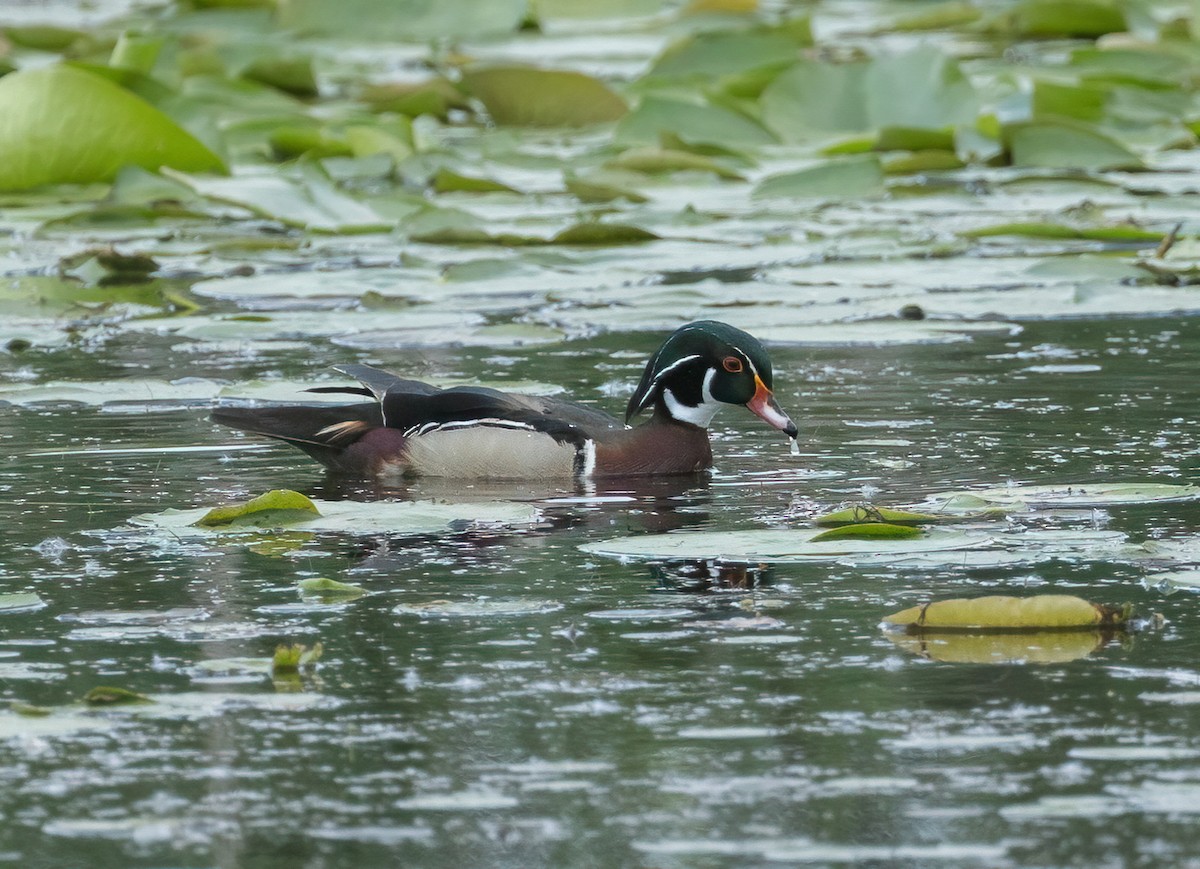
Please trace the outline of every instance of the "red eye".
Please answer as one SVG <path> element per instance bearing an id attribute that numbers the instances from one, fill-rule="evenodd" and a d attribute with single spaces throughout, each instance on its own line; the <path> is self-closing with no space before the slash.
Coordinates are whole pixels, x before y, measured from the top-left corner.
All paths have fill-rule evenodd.
<path id="1" fill-rule="evenodd" d="M 728 356 L 723 359 L 722 363 L 725 370 L 731 373 L 739 373 L 743 371 L 743 363 L 737 356 Z"/>

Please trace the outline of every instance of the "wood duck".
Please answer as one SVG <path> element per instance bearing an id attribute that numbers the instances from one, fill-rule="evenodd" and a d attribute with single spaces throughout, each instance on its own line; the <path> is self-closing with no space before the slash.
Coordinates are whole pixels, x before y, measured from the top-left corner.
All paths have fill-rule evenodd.
<path id="1" fill-rule="evenodd" d="M 212 418 L 220 424 L 289 442 L 337 473 L 363 477 L 425 476 L 508 479 L 609 477 L 692 473 L 711 467 L 712 457 L 707 427 L 721 404 L 741 405 L 794 440 L 798 428 L 780 408 L 772 393 L 772 364 L 760 342 L 745 332 L 718 321 L 696 321 L 674 331 L 650 359 L 626 409 L 626 423 L 647 409 L 651 418 L 633 428 L 602 412 L 569 401 L 509 393 L 483 387 L 439 388 L 360 364 L 336 365 L 334 369 L 359 381 L 361 386 L 320 387 L 308 392 L 365 394 L 374 400 L 352 404 L 258 407 L 217 406 Z"/>

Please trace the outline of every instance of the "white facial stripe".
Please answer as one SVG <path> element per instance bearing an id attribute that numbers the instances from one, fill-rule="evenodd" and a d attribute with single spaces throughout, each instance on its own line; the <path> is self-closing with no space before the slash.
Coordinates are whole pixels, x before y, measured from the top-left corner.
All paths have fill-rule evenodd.
<path id="1" fill-rule="evenodd" d="M 687 363 L 702 358 L 697 354 L 693 354 L 688 356 L 680 358 L 659 372 L 652 380 L 647 394 L 652 394 L 660 381 L 669 373 L 675 369 Z"/>
<path id="2" fill-rule="evenodd" d="M 702 387 L 702 402 L 697 406 L 688 406 L 679 401 L 668 388 L 663 391 L 664 400 L 671 417 L 706 429 L 720 406 L 720 402 L 714 399 L 711 392 L 712 381 L 716 374 L 716 369 L 710 367 L 706 372 Z"/>

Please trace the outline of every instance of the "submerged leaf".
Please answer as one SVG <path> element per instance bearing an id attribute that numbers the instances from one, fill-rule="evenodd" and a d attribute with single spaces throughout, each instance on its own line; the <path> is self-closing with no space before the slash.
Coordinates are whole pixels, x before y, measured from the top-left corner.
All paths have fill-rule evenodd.
<path id="1" fill-rule="evenodd" d="M 59 65 L 13 73 L 0 78 L 0 172 L 0 190 L 20 190 L 48 184 L 101 182 L 112 180 L 123 165 L 135 165 L 154 170 L 164 166 L 191 172 L 226 172 L 223 161 L 188 132 L 144 100 L 102 76 L 73 66 Z"/>
<path id="2" fill-rule="evenodd" d="M 276 527 L 282 525 L 306 521 L 320 514 L 313 502 L 303 494 L 291 490 L 281 489 L 267 492 L 246 502 L 212 508 L 194 524 L 207 528 L 235 526 Z"/>
<path id="3" fill-rule="evenodd" d="M 152 703 L 152 699 L 144 695 L 124 688 L 107 686 L 99 686 L 89 690 L 82 699 L 85 704 L 96 706 L 107 705 L 118 705 Z"/>
<path id="4" fill-rule="evenodd" d="M 1106 646 L 1117 631 L 1077 629 L 1073 630 L 1035 630 L 1004 632 L 896 631 L 888 631 L 886 635 L 890 641 L 903 650 L 931 660 L 949 663 L 996 664 L 1040 664 L 1063 663 L 1083 658 Z"/>
<path id="5" fill-rule="evenodd" d="M 1042 594 L 1028 597 L 1018 597 L 997 595 L 974 598 L 947 599 L 909 608 L 886 616 L 883 621 L 885 625 L 905 627 L 911 630 L 1014 629 L 1066 629 L 1124 625 L 1128 620 L 1131 608 L 1095 604 L 1076 596 L 1053 594 Z"/>
<path id="6" fill-rule="evenodd" d="M 575 71 L 547 70 L 529 66 L 496 66 L 465 71 L 462 79 L 464 86 L 482 101 L 495 123 L 503 125 L 553 127 L 579 127 L 619 120 L 629 111 L 624 101 L 599 79 Z"/>

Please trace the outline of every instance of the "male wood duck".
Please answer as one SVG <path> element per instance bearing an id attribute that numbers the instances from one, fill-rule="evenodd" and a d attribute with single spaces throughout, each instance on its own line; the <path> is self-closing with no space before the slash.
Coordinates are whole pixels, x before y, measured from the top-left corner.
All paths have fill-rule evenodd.
<path id="1" fill-rule="evenodd" d="M 772 364 L 761 343 L 745 332 L 717 321 L 697 321 L 675 330 L 651 358 L 626 409 L 626 423 L 645 410 L 653 411 L 648 421 L 631 428 L 602 412 L 569 401 L 509 393 L 483 387 L 440 388 L 362 365 L 334 365 L 335 369 L 359 381 L 363 386 L 313 388 L 308 392 L 351 393 L 373 397 L 370 402 L 339 405 L 252 407 L 216 407 L 212 418 L 220 424 L 289 442 L 337 473 L 363 477 L 431 476 L 460 478 L 541 479 L 686 474 L 709 468 L 713 460 L 706 426 L 722 404 L 743 405 L 767 423 L 794 439 L 798 430 L 772 396 Z"/>

